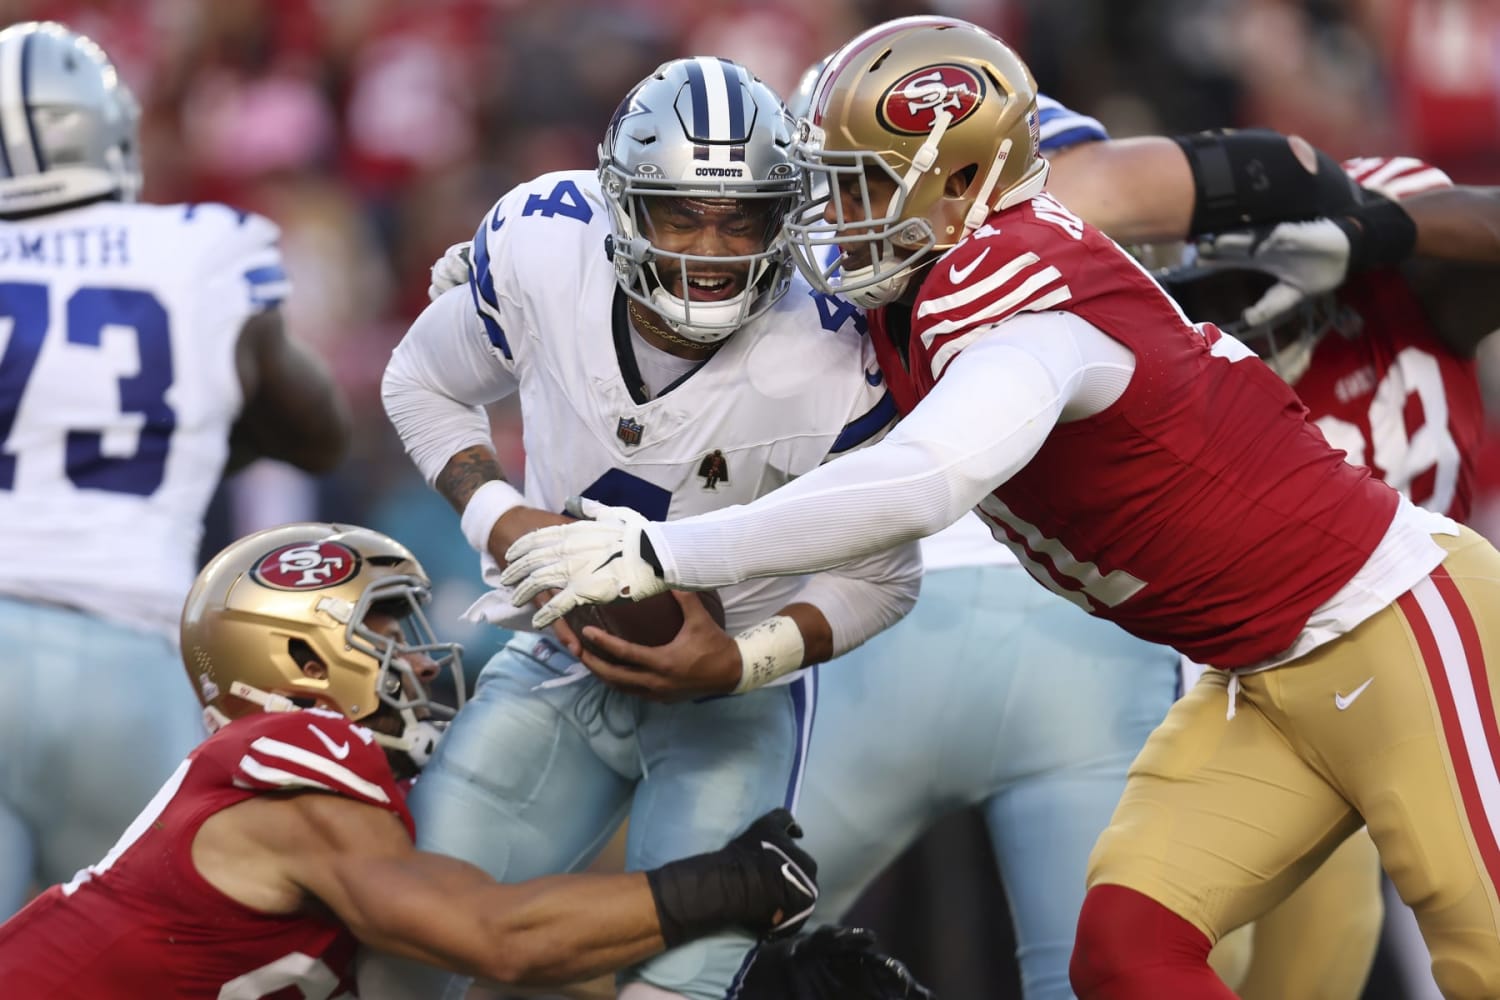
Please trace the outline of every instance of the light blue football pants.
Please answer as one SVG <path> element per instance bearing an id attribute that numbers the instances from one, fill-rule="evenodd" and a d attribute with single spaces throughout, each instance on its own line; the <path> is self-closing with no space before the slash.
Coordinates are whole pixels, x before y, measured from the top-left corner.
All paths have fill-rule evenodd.
<path id="1" fill-rule="evenodd" d="M 806 846 L 818 862 L 821 893 L 814 921 L 836 922 L 868 884 L 933 822 L 957 808 L 977 804 L 983 809 L 1010 902 L 1026 1000 L 1072 998 L 1067 973 L 1090 849 L 1108 823 L 1123 788 L 1128 767 L 1177 694 L 1179 657 L 1171 650 L 1139 641 L 1050 593 L 1014 566 L 945 569 L 927 574 L 917 606 L 907 618 L 838 661 L 820 667 L 818 713 L 798 817 L 806 832 Z"/>
<path id="2" fill-rule="evenodd" d="M 532 633 L 520 633 L 482 669 L 474 698 L 462 709 L 408 798 L 418 830 L 418 847 L 462 858 L 507 883 L 583 868 L 593 859 L 625 817 L 631 819 L 626 841 L 626 868 L 635 871 L 721 847 L 763 813 L 778 806 L 793 806 L 800 782 L 815 695 L 812 676 L 740 696 L 663 706 L 611 690 L 585 671 L 557 643 Z M 621 982 L 639 980 L 699 1000 L 720 1000 L 735 980 L 755 940 L 749 934 L 722 933 L 674 949 L 622 974 Z M 368 954 L 360 960 L 360 995 L 369 999 L 461 997 L 462 983 L 408 962 Z"/>
<path id="3" fill-rule="evenodd" d="M 54 606 L 0 597 L 0 778 L 0 920 L 12 914 L 26 901 L 31 889 L 69 880 L 78 870 L 100 860 L 183 759 L 205 736 L 200 707 L 176 649 L 165 637 L 110 624 L 83 613 Z"/>

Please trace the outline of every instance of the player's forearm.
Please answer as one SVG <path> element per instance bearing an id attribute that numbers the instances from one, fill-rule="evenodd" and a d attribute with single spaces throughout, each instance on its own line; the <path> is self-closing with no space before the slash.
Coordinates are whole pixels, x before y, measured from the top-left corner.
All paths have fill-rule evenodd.
<path id="1" fill-rule="evenodd" d="M 1054 155 L 1047 189 L 1075 213 L 1116 240 L 1126 244 L 1170 240 L 1246 226 L 1340 214 L 1354 205 L 1355 189 L 1336 160 L 1299 139 L 1260 129 L 1206 132 L 1174 137 L 1146 137 L 1079 144 Z"/>
<path id="2" fill-rule="evenodd" d="M 380 861 L 349 861 L 336 866 L 334 885 L 324 887 L 323 899 L 364 944 L 389 953 L 500 984 L 542 987 L 579 980 L 646 959 L 665 947 L 653 895 L 645 874 L 555 876 L 507 886 L 490 880 L 479 869 L 452 858 L 413 851 L 403 857 Z"/>
<path id="3" fill-rule="evenodd" d="M 950 524 L 1027 463 L 1056 424 L 1067 398 L 1052 370 L 1031 353 L 999 338 L 980 341 L 959 353 L 930 395 L 879 444 L 829 462 L 747 505 L 649 526 L 645 529 L 668 584 L 694 589 L 722 586 L 761 576 L 789 575 L 826 569 L 933 533 Z M 1056 337 L 1068 337 L 1067 329 L 1056 329 Z"/>
<path id="4" fill-rule="evenodd" d="M 509 952 L 504 958 L 488 961 L 489 968 L 477 970 L 482 978 L 506 985 L 541 987 L 571 983 L 639 962 L 665 949 L 654 900 L 644 873 L 554 876 L 510 886 L 504 909 L 491 910 L 485 932 L 491 950 Z"/>
<path id="5" fill-rule="evenodd" d="M 1177 144 L 1166 137 L 1145 137 L 1079 144 L 1053 156 L 1047 190 L 1076 214 L 1117 241 L 1128 244 L 1180 238 L 1187 232 L 1194 208 L 1194 181 L 1185 155 Z"/>
<path id="6" fill-rule="evenodd" d="M 821 662 L 844 654 L 900 620 L 914 607 L 919 593 L 922 571 L 920 548 L 915 542 L 901 546 L 809 577 L 797 594 L 798 601 L 817 610 L 820 623 L 816 660 L 813 646 L 808 646 L 807 663 Z"/>
<path id="7" fill-rule="evenodd" d="M 1438 259 L 1488 264 L 1500 264 L 1500 187 L 1459 187 L 1419 194 L 1403 200 L 1401 204 L 1417 226 L 1416 255 Z"/>

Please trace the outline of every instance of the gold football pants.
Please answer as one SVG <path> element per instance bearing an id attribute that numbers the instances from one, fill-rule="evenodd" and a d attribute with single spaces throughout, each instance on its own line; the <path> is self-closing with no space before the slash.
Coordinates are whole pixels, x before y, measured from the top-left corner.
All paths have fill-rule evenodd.
<path id="1" fill-rule="evenodd" d="M 1362 824 L 1367 824 L 1386 871 L 1417 918 L 1433 957 L 1435 978 L 1447 998 L 1500 997 L 1500 845 L 1500 782 L 1496 692 L 1500 687 L 1500 553 L 1467 528 L 1457 537 L 1438 537 L 1450 555 L 1430 577 L 1348 634 L 1285 666 L 1240 678 L 1236 715 L 1226 720 L 1230 675 L 1211 670 L 1173 708 L 1134 762 L 1121 803 L 1091 857 L 1089 883 L 1124 885 L 1161 902 L 1216 941 L 1227 931 L 1254 920 L 1290 894 Z"/>

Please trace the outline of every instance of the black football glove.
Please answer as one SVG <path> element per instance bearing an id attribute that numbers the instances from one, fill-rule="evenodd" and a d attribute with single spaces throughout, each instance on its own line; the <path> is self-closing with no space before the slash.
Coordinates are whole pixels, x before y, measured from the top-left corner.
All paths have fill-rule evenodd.
<path id="1" fill-rule="evenodd" d="M 803 834 L 789 811 L 778 808 L 758 818 L 749 828 L 720 850 L 672 862 L 646 873 L 656 904 L 662 932 L 668 948 L 733 925 L 763 936 L 794 934 L 807 920 L 817 899 L 816 862 L 794 842 Z"/>
<path id="2" fill-rule="evenodd" d="M 935 1000 L 933 993 L 919 983 L 900 961 L 879 951 L 877 937 L 867 929 L 832 926 L 824 926 L 809 934 L 760 945 L 734 1000 Z"/>

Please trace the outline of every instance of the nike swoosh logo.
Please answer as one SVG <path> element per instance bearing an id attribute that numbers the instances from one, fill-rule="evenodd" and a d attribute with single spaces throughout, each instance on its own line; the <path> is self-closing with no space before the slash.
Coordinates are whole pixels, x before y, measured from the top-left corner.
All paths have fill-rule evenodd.
<path id="1" fill-rule="evenodd" d="M 1347 710 L 1353 703 L 1369 686 L 1374 681 L 1372 676 L 1349 694 L 1345 696 L 1337 692 L 1335 694 L 1335 700 L 1336 708 L 1340 711 Z"/>
<path id="2" fill-rule="evenodd" d="M 500 206 L 498 203 L 493 212 L 489 222 L 489 227 L 491 232 L 498 231 L 504 225 L 505 219 L 500 216 Z"/>
<path id="3" fill-rule="evenodd" d="M 350 746 L 347 741 L 338 744 L 334 743 L 330 737 L 320 729 L 309 723 L 308 728 L 323 744 L 331 755 L 336 759 L 343 760 L 349 755 Z"/>
<path id="4" fill-rule="evenodd" d="M 875 387 L 881 384 L 883 376 L 880 370 L 865 371 L 865 379 L 868 385 Z"/>
<path id="5" fill-rule="evenodd" d="M 950 279 L 953 284 L 962 284 L 971 276 L 988 254 L 990 248 L 986 247 L 982 253 L 963 268 L 953 265 L 950 269 Z"/>

